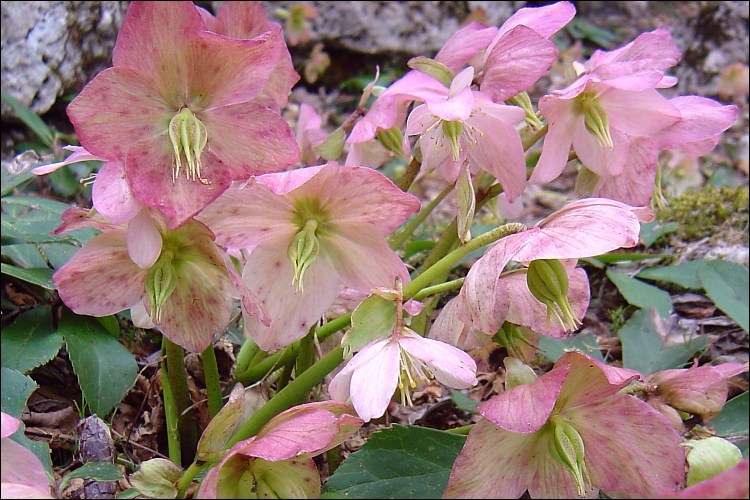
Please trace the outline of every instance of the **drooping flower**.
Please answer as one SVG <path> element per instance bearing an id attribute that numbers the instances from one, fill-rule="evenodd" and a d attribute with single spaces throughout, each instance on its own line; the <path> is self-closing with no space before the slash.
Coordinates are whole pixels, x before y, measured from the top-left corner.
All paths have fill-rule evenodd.
<path id="1" fill-rule="evenodd" d="M 256 177 L 244 186 L 234 186 L 199 216 L 216 234 L 218 244 L 232 249 L 247 249 L 248 253 L 243 273 L 243 282 L 256 295 L 272 320 L 267 327 L 252 318 L 246 318 L 245 330 L 263 350 L 279 349 L 304 336 L 334 302 L 340 284 L 366 293 L 375 287 L 392 285 L 397 275 L 406 281 L 410 278 L 403 262 L 388 246 L 384 237 L 398 227 L 421 206 L 417 198 L 400 190 L 386 177 L 370 168 L 342 166 L 334 163 Z"/>
<path id="2" fill-rule="evenodd" d="M 532 498 L 596 498 L 600 490 L 608 494 L 652 497 L 665 490 L 673 490 L 684 482 L 685 451 L 680 445 L 681 437 L 663 416 L 645 403 L 630 395 L 618 394 L 618 391 L 640 376 L 637 372 L 605 365 L 579 352 L 567 352 L 559 359 L 552 370 L 528 384 L 519 385 L 496 396 L 478 406 L 478 411 L 484 418 L 470 431 L 466 443 L 456 459 L 443 498 L 518 498 L 527 491 Z"/>
<path id="3" fill-rule="evenodd" d="M 69 105 L 68 113 L 83 147 L 96 156 L 122 162 L 127 183 L 137 199 L 145 205 L 163 212 L 170 227 L 178 227 L 226 190 L 233 180 L 244 180 L 255 174 L 287 168 L 298 160 L 298 152 L 290 129 L 278 113 L 252 100 L 263 92 L 270 74 L 278 64 L 284 45 L 280 30 L 273 29 L 249 39 L 232 38 L 210 31 L 202 15 L 191 2 L 135 2 L 129 7 L 115 46 L 112 67 L 98 74 Z M 264 104 L 278 95 L 270 91 L 260 99 Z"/>
<path id="4" fill-rule="evenodd" d="M 1 463 L 0 493 L 3 498 L 55 498 L 52 493 L 51 482 L 42 463 L 34 453 L 22 445 L 12 440 L 10 436 L 18 430 L 22 422 L 14 417 L 3 412 L 0 414 L 2 427 L 0 437 L 2 465 Z"/>
<path id="5" fill-rule="evenodd" d="M 213 243 L 213 235 L 201 222 L 190 220 L 178 229 L 168 229 L 162 217 L 145 208 L 126 225 L 113 225 L 98 217 L 89 218 L 84 210 L 71 208 L 63 216 L 63 223 L 55 234 L 92 225 L 104 232 L 91 240 L 52 276 L 64 303 L 78 315 L 105 316 L 127 309 L 143 306 L 153 322 L 166 337 L 191 351 L 202 352 L 212 341 L 215 334 L 224 332 L 229 322 L 234 298 L 242 298 L 246 308 L 265 318 L 247 289 L 237 287 L 239 280 L 232 277 L 233 270 Z"/>
<path id="6" fill-rule="evenodd" d="M 462 322 L 490 336 L 494 336 L 506 321 L 552 337 L 559 337 L 578 327 L 589 302 L 589 286 L 585 271 L 575 267 L 577 259 L 598 255 L 618 248 L 636 246 L 639 237 L 640 221 L 647 221 L 652 217 L 650 211 L 628 206 L 612 200 L 591 198 L 573 202 L 539 222 L 531 229 L 510 235 L 500 240 L 471 267 L 454 305 L 445 308 L 440 314 L 454 315 L 459 319 L 438 319 L 430 335 L 436 338 L 449 338 L 458 336 L 451 329 L 462 328 Z M 503 271 L 510 261 L 525 263 L 524 267 Z"/>
<path id="7" fill-rule="evenodd" d="M 351 405 L 326 401 L 300 405 L 284 411 L 269 421 L 256 435 L 233 446 L 219 464 L 208 472 L 198 492 L 198 498 L 319 498 L 321 489 L 320 475 L 312 457 L 335 447 L 353 435 L 364 422 L 355 415 Z"/>
<path id="8" fill-rule="evenodd" d="M 366 421 L 383 416 L 397 387 L 401 395 L 402 404 L 411 404 L 410 391 L 416 387 L 419 382 L 426 382 L 433 378 L 449 387 L 460 389 L 469 388 L 476 384 L 476 364 L 471 357 L 463 351 L 443 342 L 424 338 L 401 324 L 388 337 L 373 341 L 361 349 L 333 379 L 329 386 L 329 393 L 334 400 L 346 401 L 350 398 L 359 416 Z"/>

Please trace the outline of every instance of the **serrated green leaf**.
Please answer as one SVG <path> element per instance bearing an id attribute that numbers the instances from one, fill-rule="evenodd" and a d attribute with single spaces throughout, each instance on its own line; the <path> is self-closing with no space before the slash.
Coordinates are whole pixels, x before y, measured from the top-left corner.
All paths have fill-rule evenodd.
<path id="1" fill-rule="evenodd" d="M 60 486 L 60 491 L 64 490 L 70 480 L 74 478 L 80 478 L 89 479 L 97 481 L 105 481 L 110 482 L 117 481 L 123 477 L 122 472 L 114 464 L 107 462 L 87 462 L 77 469 L 64 476 Z"/>
<path id="2" fill-rule="evenodd" d="M 5 413 L 21 420 L 23 410 L 30 395 L 38 387 L 35 381 L 16 370 L 3 367 L 0 374 L 1 390 L 0 409 Z M 26 437 L 24 433 L 25 425 L 23 424 L 10 438 L 29 449 L 39 458 L 48 474 L 52 478 L 52 465 L 49 446 L 46 442 L 32 441 Z"/>
<path id="3" fill-rule="evenodd" d="M 15 98 L 6 92 L 1 92 L 0 97 L 11 107 L 18 118 L 34 132 L 37 136 L 47 147 L 51 147 L 54 142 L 54 135 L 52 131 L 40 117 L 34 112 L 22 104 Z"/>
<path id="4" fill-rule="evenodd" d="M 733 262 L 717 260 L 707 262 L 698 270 L 698 277 L 706 292 L 716 306 L 730 317 L 745 331 L 749 331 L 750 315 L 748 303 L 750 293 L 748 289 L 750 282 L 748 268 Z"/>
<path id="5" fill-rule="evenodd" d="M 664 339 L 666 335 L 667 321 L 659 316 L 653 308 L 637 310 L 618 332 L 623 351 L 623 366 L 638 371 L 645 376 L 657 371 L 682 367 L 697 353 L 706 347 L 708 339 L 702 336 L 696 337 L 682 344 L 664 346 Z"/>
<path id="6" fill-rule="evenodd" d="M 20 315 L 9 325 L 4 328 L 0 339 L 2 366 L 14 369 L 20 372 L 25 373 L 46 363 L 57 354 L 62 344 L 62 337 L 52 329 L 52 321 L 51 308 L 44 306 L 39 306 Z"/>
<path id="7" fill-rule="evenodd" d="M 135 381 L 137 373 L 137 365 L 133 356 L 119 341 L 111 336 L 96 318 L 78 316 L 66 309 L 61 316 L 58 332 L 64 337 L 71 362 L 84 397 L 92 412 L 101 415 L 106 415 L 115 407 L 129 390 Z"/>
<path id="8" fill-rule="evenodd" d="M 672 307 L 672 303 L 671 296 L 665 291 L 610 268 L 606 270 L 606 275 L 618 289 L 627 302 L 640 308 L 653 307 L 664 317 L 669 317 Z"/>
<path id="9" fill-rule="evenodd" d="M 556 339 L 549 337 L 541 336 L 538 345 L 538 351 L 546 358 L 554 362 L 567 351 L 576 350 L 588 355 L 600 361 L 604 361 L 601 351 L 593 334 L 584 334 L 582 335 L 576 335 L 561 339 Z"/>
<path id="10" fill-rule="evenodd" d="M 698 270 L 703 266 L 706 261 L 698 260 L 676 265 L 647 268 L 639 272 L 636 276 L 639 278 L 671 283 L 687 289 L 698 290 L 702 288 L 702 284 L 698 278 Z"/>
<path id="11" fill-rule="evenodd" d="M 361 449 L 349 456 L 329 479 L 326 484 L 324 498 L 399 498 L 404 499 L 427 498 L 440 498 L 447 483 L 453 464 L 465 441 L 466 437 L 420 427 L 403 427 L 397 426 L 373 434 Z"/>
<path id="12" fill-rule="evenodd" d="M 25 269 L 5 263 L 0 263 L 0 273 L 17 278 L 24 281 L 41 287 L 50 290 L 57 289 L 52 280 L 52 275 L 54 274 L 54 270 L 47 268 L 41 268 Z"/>

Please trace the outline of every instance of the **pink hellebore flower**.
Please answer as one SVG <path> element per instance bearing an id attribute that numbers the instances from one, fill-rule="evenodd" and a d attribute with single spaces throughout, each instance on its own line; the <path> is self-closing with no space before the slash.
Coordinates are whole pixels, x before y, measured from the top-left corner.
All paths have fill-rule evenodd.
<path id="1" fill-rule="evenodd" d="M 443 498 L 519 498 L 526 490 L 532 498 L 596 498 L 600 489 L 608 494 L 652 497 L 664 490 L 673 490 L 683 483 L 685 476 L 685 451 L 680 445 L 681 437 L 663 416 L 645 403 L 630 395 L 617 392 L 641 376 L 637 372 L 605 365 L 579 352 L 567 352 L 559 359 L 552 370 L 528 384 L 521 384 L 479 405 L 477 410 L 484 418 L 469 433 L 466 443 L 456 459 Z"/>
<path id="2" fill-rule="evenodd" d="M 727 380 L 732 377 L 748 371 L 748 364 L 724 363 L 725 364 L 696 366 L 686 369 L 675 369 L 659 371 L 651 375 L 646 379 L 650 386 L 645 400 L 666 415 L 679 431 L 684 428 L 681 418 L 677 410 L 700 416 L 705 423 L 710 420 L 720 412 L 726 402 L 728 390 Z"/>
<path id="3" fill-rule="evenodd" d="M 211 32 L 199 10 L 190 2 L 133 2 L 129 7 L 115 46 L 112 67 L 98 74 L 69 105 L 68 113 L 83 147 L 96 156 L 122 162 L 126 180 L 136 198 L 145 205 L 162 211 L 172 229 L 182 224 L 226 190 L 233 180 L 244 180 L 255 174 L 286 168 L 298 161 L 298 152 L 290 128 L 277 112 L 253 101 L 264 89 L 270 75 L 279 62 L 284 46 L 280 31 L 274 28 L 251 39 L 238 39 Z M 259 100 L 264 104 L 269 103 L 267 95 Z M 225 22 L 224 28 L 237 35 Z"/>
<path id="4" fill-rule="evenodd" d="M 234 297 L 241 296 L 247 309 L 262 314 L 254 305 L 253 298 L 243 286 L 238 293 L 239 277 L 233 278 L 233 269 L 226 264 L 219 248 L 214 245 L 212 233 L 198 221 L 190 220 L 178 229 L 170 230 L 163 219 L 144 209 L 125 226 L 109 224 L 97 217 L 88 218 L 84 210 L 72 208 L 63 214 L 63 223 L 54 234 L 80 228 L 92 226 L 104 232 L 91 240 L 62 267 L 54 274 L 53 279 L 63 302 L 76 313 L 100 317 L 110 315 L 126 309 L 144 307 L 151 320 L 168 339 L 194 352 L 201 352 L 211 344 L 215 334 L 224 332 L 229 322 Z"/>
<path id="5" fill-rule="evenodd" d="M 640 222 L 652 219 L 650 211 L 606 199 L 591 198 L 573 202 L 542 220 L 531 229 L 510 235 L 500 240 L 473 265 L 468 274 L 454 305 L 444 308 L 431 333 L 431 337 L 445 339 L 458 337 L 452 331 L 466 324 L 490 336 L 494 335 L 506 321 L 527 327 L 536 332 L 555 337 L 561 337 L 567 332 L 577 328 L 589 302 L 589 287 L 585 271 L 575 267 L 577 259 L 598 255 L 622 247 L 632 247 L 638 243 Z M 528 263 L 528 267 L 502 272 L 510 260 L 522 263 Z M 539 261 L 551 264 L 554 277 Z M 545 287 L 553 293 L 543 301 Z M 444 315 L 455 315 L 458 319 L 440 318 Z M 561 287 L 559 297 L 555 289 Z"/>
<path id="6" fill-rule="evenodd" d="M 576 81 L 566 88 L 541 98 L 538 107 L 550 125 L 544 141 L 542 153 L 530 181 L 536 183 L 548 182 L 559 176 L 566 164 L 571 145 L 583 164 L 596 174 L 616 176 L 623 172 L 628 162 L 628 146 L 633 139 L 651 137 L 679 121 L 680 111 L 658 92 L 655 88 L 673 85 L 676 79 L 664 76 L 664 71 L 679 60 L 680 55 L 666 30 L 661 29 L 642 35 L 625 47 L 611 52 L 597 51 L 584 67 L 585 72 Z M 650 161 L 655 160 L 656 144 L 649 142 L 647 152 L 642 154 Z"/>
<path id="7" fill-rule="evenodd" d="M 50 480 L 41 461 L 32 451 L 12 440 L 9 436 L 16 432 L 21 425 L 21 421 L 3 412 L 1 414 L 0 455 L 2 462 L 0 469 L 0 497 L 5 498 L 31 499 L 38 498 L 55 498 L 52 493 Z"/>
<path id="8" fill-rule="evenodd" d="M 384 236 L 392 232 L 420 208 L 419 199 L 400 190 L 386 177 L 370 168 L 340 166 L 334 163 L 256 177 L 243 186 L 234 186 L 199 216 L 216 234 L 218 244 L 233 249 L 247 249 L 248 253 L 242 279 L 271 317 L 271 324 L 266 327 L 253 318 L 245 318 L 246 333 L 264 350 L 277 350 L 304 336 L 335 301 L 340 284 L 366 293 L 375 287 L 392 285 L 396 276 L 409 280 L 408 272 L 400 259 L 388 246 Z"/>
<path id="9" fill-rule="evenodd" d="M 457 389 L 469 388 L 476 384 L 476 363 L 468 354 L 446 343 L 422 337 L 408 328 L 403 326 L 398 328 L 387 338 L 374 341 L 361 349 L 333 379 L 329 386 L 329 393 L 334 400 L 345 401 L 350 398 L 358 415 L 366 421 L 383 416 L 397 387 L 401 394 L 402 404 L 411 404 L 409 391 L 415 388 L 418 382 L 427 381 L 433 377 L 446 386 Z"/>
<path id="10" fill-rule="evenodd" d="M 308 166 L 319 162 L 322 157 L 313 149 L 325 141 L 328 135 L 321 127 L 322 123 L 322 118 L 313 107 L 305 103 L 300 103 L 299 112 L 297 123 L 296 138 L 301 154 L 301 162 L 303 166 Z"/>
<path id="11" fill-rule="evenodd" d="M 474 72 L 473 68 L 467 68 L 455 77 L 446 98 L 432 100 L 415 108 L 408 117 L 406 135 L 418 135 L 425 169 L 437 168 L 450 183 L 457 179 L 461 165 L 466 159 L 473 170 L 480 169 L 487 171 L 497 178 L 511 201 L 523 191 L 526 181 L 526 172 L 523 148 L 516 126 L 524 120 L 525 112 L 519 107 L 496 104 L 480 92 L 472 91 L 470 87 Z"/>
<path id="12" fill-rule="evenodd" d="M 233 446 L 222 461 L 207 474 L 198 492 L 197 498 L 319 498 L 321 490 L 319 471 L 311 458 L 337 446 L 357 432 L 363 421 L 355 415 L 351 405 L 327 401 L 299 405 L 281 413 L 272 419 L 254 436 Z"/>

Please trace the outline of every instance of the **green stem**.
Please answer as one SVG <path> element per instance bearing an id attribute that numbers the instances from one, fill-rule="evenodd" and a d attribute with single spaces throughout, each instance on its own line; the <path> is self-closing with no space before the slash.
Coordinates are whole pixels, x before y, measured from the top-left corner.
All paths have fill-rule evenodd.
<path id="1" fill-rule="evenodd" d="M 307 335 L 300 340 L 298 355 L 296 361 L 296 370 L 297 376 L 303 372 L 313 364 L 315 359 L 315 346 L 314 342 L 315 336 L 315 329 L 311 328 Z"/>
<path id="2" fill-rule="evenodd" d="M 292 361 L 297 355 L 299 348 L 299 342 L 296 342 L 286 348 L 254 364 L 247 370 L 243 373 L 239 373 L 236 377 L 237 381 L 246 386 L 250 385 L 262 379 L 273 370 L 278 368 Z M 319 341 L 323 340 L 334 333 L 348 326 L 351 320 L 351 311 L 330 321 L 320 327 L 316 331 L 316 335 Z"/>
<path id="3" fill-rule="evenodd" d="M 166 367 L 166 359 L 162 364 L 162 377 L 163 399 L 167 432 L 168 446 L 168 454 L 171 461 L 178 465 L 182 464 L 181 457 L 180 436 L 178 430 L 179 413 L 176 408 L 172 391 Z"/>
<path id="4" fill-rule="evenodd" d="M 526 151 L 530 148 L 543 136 L 547 133 L 548 129 L 548 125 L 545 125 L 533 135 L 529 137 L 524 141 L 522 142 L 523 150 Z"/>
<path id="5" fill-rule="evenodd" d="M 178 490 L 177 498 L 184 498 L 187 490 L 192 483 L 195 477 L 204 469 L 207 464 L 201 464 L 193 463 L 181 476 L 176 485 Z"/>
<path id="6" fill-rule="evenodd" d="M 454 218 L 450 224 L 443 231 L 442 235 L 430 252 L 425 260 L 415 272 L 415 275 L 418 275 L 435 264 L 439 260 L 450 252 L 458 242 L 457 225 L 457 220 Z"/>
<path id="7" fill-rule="evenodd" d="M 231 447 L 238 442 L 253 436 L 274 416 L 291 407 L 306 401 L 310 390 L 322 380 L 329 373 L 343 362 L 343 347 L 336 347 L 291 382 L 251 416 L 246 422 L 239 426 L 227 443 L 227 447 Z"/>
<path id="8" fill-rule="evenodd" d="M 407 192 L 418 175 L 421 168 L 421 163 L 415 159 L 412 158 L 407 168 L 404 172 L 395 183 L 402 191 Z"/>
<path id="9" fill-rule="evenodd" d="M 452 266 L 472 251 L 492 243 L 505 236 L 525 230 L 526 226 L 519 223 L 509 223 L 491 230 L 476 237 L 452 251 L 406 285 L 403 290 L 404 300 L 412 298 L 424 288 L 429 286 L 441 276 L 445 275 L 451 270 Z"/>
<path id="10" fill-rule="evenodd" d="M 178 423 L 183 463 L 191 463 L 195 455 L 199 435 L 196 421 L 188 408 L 193 404 L 188 390 L 187 379 L 184 362 L 184 349 L 162 336 L 166 355 L 167 373 L 176 410 L 179 416 Z"/>
<path id="11" fill-rule="evenodd" d="M 216 357 L 213 345 L 209 345 L 201 355 L 203 366 L 207 394 L 209 417 L 213 418 L 221 409 L 223 405 L 223 398 L 220 383 L 220 379 Z"/>
<path id="12" fill-rule="evenodd" d="M 242 345 L 236 359 L 235 368 L 235 373 L 241 373 L 252 367 L 252 361 L 255 357 L 257 353 L 262 351 L 253 340 L 254 339 L 248 337 Z"/>
<path id="13" fill-rule="evenodd" d="M 451 434 L 462 435 L 467 435 L 469 432 L 474 426 L 474 424 L 470 424 L 468 425 L 454 428 L 446 430 L 444 431 Z"/>
<path id="14" fill-rule="evenodd" d="M 413 299 L 417 300 L 421 300 L 427 297 L 454 290 L 461 288 L 466 278 L 459 278 L 454 280 L 446 282 L 436 285 L 424 288 L 416 294 L 414 295 Z"/>
<path id="15" fill-rule="evenodd" d="M 332 475 L 341 463 L 341 447 L 340 445 L 331 449 L 326 452 L 326 456 L 328 467 L 328 476 Z"/>
<path id="16" fill-rule="evenodd" d="M 454 189 L 455 185 L 451 184 L 442 191 L 406 225 L 402 231 L 389 238 L 389 244 L 392 249 L 399 249 L 403 244 L 424 221 L 444 198 Z"/>
<path id="17" fill-rule="evenodd" d="M 283 367 L 276 383 L 277 390 L 280 391 L 285 387 L 286 387 L 289 382 L 294 367 L 293 363 L 287 363 Z"/>

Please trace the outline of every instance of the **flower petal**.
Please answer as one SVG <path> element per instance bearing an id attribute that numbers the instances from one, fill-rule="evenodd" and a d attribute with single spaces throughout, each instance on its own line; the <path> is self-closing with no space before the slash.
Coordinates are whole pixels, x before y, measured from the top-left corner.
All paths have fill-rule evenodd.
<path id="1" fill-rule="evenodd" d="M 507 431 L 499 428 L 487 420 L 481 420 L 470 430 L 465 444 L 454 463 L 443 498 L 520 498 L 530 484 L 536 469 L 536 458 L 533 454 L 536 447 L 537 435 L 520 434 Z"/>
<path id="2" fill-rule="evenodd" d="M 73 152 L 65 160 L 37 167 L 30 171 L 36 175 L 41 175 L 50 173 L 64 166 L 75 163 L 89 161 L 105 161 L 105 159 L 91 154 L 85 148 L 78 146 L 64 146 L 62 149 Z"/>
<path id="3" fill-rule="evenodd" d="M 53 280 L 64 303 L 72 310 L 78 314 L 101 317 L 116 313 L 132 307 L 145 295 L 144 280 L 146 271 L 137 266 L 128 256 L 125 231 L 114 230 L 94 237 L 63 266 L 54 273 Z"/>
<path id="4" fill-rule="evenodd" d="M 738 110 L 737 106 L 724 106 L 713 100 L 696 96 L 681 96 L 669 101 L 678 109 L 681 115 L 680 120 L 659 134 L 657 140 L 661 149 L 678 147 L 683 144 L 706 140 L 728 129 L 737 120 Z"/>
<path id="5" fill-rule="evenodd" d="M 495 36 L 497 32 L 497 27 L 493 26 L 488 27 L 481 23 L 474 21 L 469 24 L 456 31 L 445 43 L 435 57 L 436 61 L 441 63 L 453 71 L 456 71 L 464 66 L 483 50 L 485 49 Z"/>
<path id="6" fill-rule="evenodd" d="M 430 338 L 453 345 L 467 351 L 481 348 L 489 341 L 490 337 L 478 331 L 462 321 L 461 321 L 455 309 L 461 306 L 460 298 L 453 298 L 444 306 L 435 320 L 429 332 Z"/>
<path id="7" fill-rule="evenodd" d="M 4 438 L 0 443 L 0 455 L 2 459 L 1 475 L 2 479 L 2 498 L 53 498 L 49 480 L 44 467 L 39 458 L 30 450 L 9 438 Z"/>
<path id="8" fill-rule="evenodd" d="M 122 224 L 135 217 L 143 206 L 135 197 L 127 181 L 123 163 L 119 161 L 107 161 L 102 166 L 97 175 L 92 188 L 92 202 L 97 211 L 105 216 L 115 224 Z"/>
<path id="9" fill-rule="evenodd" d="M 559 176 L 567 164 L 567 159 L 573 139 L 576 123 L 581 119 L 572 112 L 572 101 L 568 99 L 561 99 L 551 95 L 541 97 L 539 104 L 539 108 L 542 114 L 548 122 L 549 128 L 543 142 L 542 153 L 535 167 L 529 182 L 537 184 L 543 184 L 551 181 Z"/>
<path id="10" fill-rule="evenodd" d="M 148 269 L 155 263 L 161 252 L 163 243 L 159 225 L 151 216 L 148 209 L 143 209 L 129 222 L 127 230 L 127 242 L 128 254 L 132 261 L 143 269 Z"/>
<path id="11" fill-rule="evenodd" d="M 569 351 L 559 358 L 555 365 L 556 367 L 569 366 L 569 372 L 555 406 L 560 411 L 567 411 L 567 409 L 585 404 L 593 403 L 601 399 L 614 394 L 634 380 L 643 380 L 641 374 L 633 370 L 606 365 L 578 351 Z"/>
<path id="12" fill-rule="evenodd" d="M 467 353 L 448 344 L 435 340 L 422 337 L 416 334 L 410 334 L 403 332 L 398 340 L 400 346 L 411 355 L 425 363 L 438 381 L 446 386 L 456 389 L 463 389 L 471 387 L 477 383 L 476 372 L 476 363 Z"/>
<path id="13" fill-rule="evenodd" d="M 368 362 L 359 364 L 353 372 L 351 377 L 350 390 L 351 400 L 359 416 L 365 421 L 381 417 L 385 412 L 398 384 L 400 372 L 399 357 L 399 346 L 388 338 L 377 356 L 369 356 Z M 350 362 L 360 355 L 365 356 L 363 348 Z"/>
<path id="14" fill-rule="evenodd" d="M 658 158 L 658 150 L 653 140 L 649 138 L 635 138 L 628 143 L 627 159 L 622 172 L 618 175 L 611 175 L 607 172 L 600 173 L 600 178 L 592 194 L 597 197 L 610 199 L 636 206 L 647 206 L 650 202 L 654 189 L 656 174 L 656 166 Z"/>
<path id="15" fill-rule="evenodd" d="M 643 137 L 651 136 L 678 122 L 681 116 L 678 109 L 655 89 L 650 89 L 639 91 L 632 91 L 610 88 L 600 93 L 599 98 L 610 122 L 614 128 L 632 136 Z"/>
<path id="16" fill-rule="evenodd" d="M 562 28 L 574 17 L 576 10 L 573 4 L 567 1 L 561 1 L 547 6 L 531 8 L 522 8 L 517 11 L 503 23 L 499 30 L 499 36 L 519 25 L 523 25 L 532 29 L 544 37 L 548 38 Z"/>

